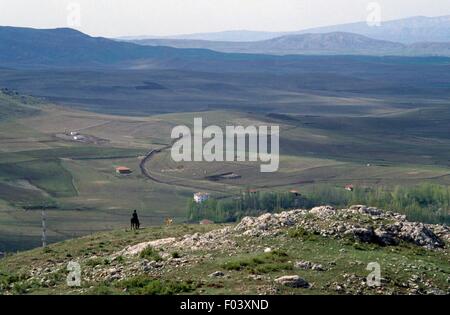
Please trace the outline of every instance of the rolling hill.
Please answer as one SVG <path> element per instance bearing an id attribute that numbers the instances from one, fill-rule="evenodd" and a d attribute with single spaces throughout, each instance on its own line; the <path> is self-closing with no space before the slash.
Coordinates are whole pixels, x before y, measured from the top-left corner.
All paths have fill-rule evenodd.
<path id="1" fill-rule="evenodd" d="M 9 27 L 0 27 L 0 65 L 5 66 L 25 67 L 34 66 L 63 66 L 69 68 L 76 68 L 81 65 L 89 67 L 119 65 L 124 66 L 131 63 L 145 62 L 156 66 L 165 60 L 181 58 L 187 59 L 192 58 L 203 58 L 214 57 L 218 53 L 202 50 L 182 50 L 166 47 L 145 47 L 129 43 L 119 42 L 104 38 L 92 37 L 75 30 L 66 28 L 54 29 L 40 29 Z"/>

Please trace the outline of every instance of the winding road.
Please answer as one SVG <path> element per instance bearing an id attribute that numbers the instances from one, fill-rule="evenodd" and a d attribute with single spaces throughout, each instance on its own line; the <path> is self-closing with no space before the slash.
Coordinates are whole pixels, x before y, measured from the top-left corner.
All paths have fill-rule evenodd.
<path id="1" fill-rule="evenodd" d="M 161 148 L 157 149 L 153 149 L 148 152 L 142 160 L 139 165 L 142 175 L 151 180 L 155 182 L 160 183 L 167 184 L 167 183 L 160 180 L 151 175 L 147 168 L 146 167 L 146 163 L 151 160 L 151 158 L 155 155 L 160 153 L 165 150 L 171 149 L 176 142 L 182 139 L 182 137 L 178 137 L 180 138 L 175 139 L 169 144 Z"/>
<path id="2" fill-rule="evenodd" d="M 172 181 L 166 181 L 159 179 L 152 175 L 148 169 L 147 169 L 146 165 L 154 156 L 163 152 L 163 151 L 171 149 L 176 142 L 182 138 L 182 137 L 172 140 L 172 143 L 168 145 L 158 149 L 153 149 L 148 152 L 141 161 L 139 165 L 141 172 L 141 174 L 151 181 L 161 184 L 171 185 L 172 186 L 176 186 L 193 189 L 198 189 L 203 190 L 206 188 L 199 186 L 190 185 L 179 183 L 175 183 Z M 221 194 L 226 194 L 223 196 L 217 198 L 219 199 L 226 198 L 231 196 L 227 190 L 221 190 L 208 188 L 208 190 L 217 192 Z"/>

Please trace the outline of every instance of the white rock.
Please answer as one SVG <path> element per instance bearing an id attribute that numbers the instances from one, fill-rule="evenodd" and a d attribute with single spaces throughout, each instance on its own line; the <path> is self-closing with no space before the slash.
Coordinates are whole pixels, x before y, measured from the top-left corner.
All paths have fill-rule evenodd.
<path id="1" fill-rule="evenodd" d="M 286 286 L 294 288 L 309 288 L 310 286 L 308 282 L 297 275 L 292 275 L 290 276 L 283 276 L 276 279 L 275 280 L 276 283 Z"/>

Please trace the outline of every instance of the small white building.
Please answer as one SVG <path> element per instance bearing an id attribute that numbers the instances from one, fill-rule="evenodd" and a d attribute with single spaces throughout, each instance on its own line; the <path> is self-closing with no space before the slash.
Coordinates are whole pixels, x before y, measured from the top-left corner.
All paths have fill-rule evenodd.
<path id="1" fill-rule="evenodd" d="M 209 194 L 205 192 L 199 192 L 194 194 L 194 201 L 197 203 L 201 203 L 207 201 L 209 198 Z"/>
<path id="2" fill-rule="evenodd" d="M 74 131 L 70 132 L 70 135 L 73 136 L 77 136 L 80 134 L 78 132 Z"/>
<path id="3" fill-rule="evenodd" d="M 73 137 L 73 140 L 76 141 L 81 141 L 85 140 L 85 137 L 81 135 L 77 135 Z"/>
<path id="4" fill-rule="evenodd" d="M 351 184 L 349 184 L 345 186 L 345 190 L 352 192 L 354 191 L 354 186 Z"/>

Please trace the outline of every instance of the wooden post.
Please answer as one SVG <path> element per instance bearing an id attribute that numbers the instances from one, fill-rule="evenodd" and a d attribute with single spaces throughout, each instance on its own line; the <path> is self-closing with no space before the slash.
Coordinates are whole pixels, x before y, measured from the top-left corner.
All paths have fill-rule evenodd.
<path id="1" fill-rule="evenodd" d="M 42 220 L 42 246 L 44 249 L 47 245 L 46 225 L 46 213 L 44 209 L 43 209 L 41 214 Z"/>

